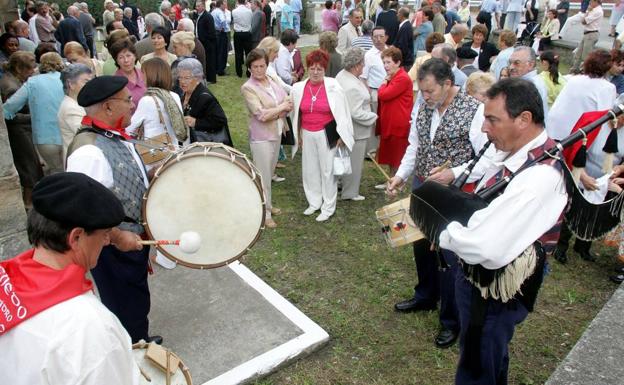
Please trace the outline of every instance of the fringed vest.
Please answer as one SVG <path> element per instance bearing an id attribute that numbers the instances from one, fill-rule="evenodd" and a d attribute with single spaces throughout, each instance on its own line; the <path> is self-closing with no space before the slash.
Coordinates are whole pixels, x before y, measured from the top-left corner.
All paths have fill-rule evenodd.
<path id="1" fill-rule="evenodd" d="M 515 298 L 521 301 L 529 311 L 532 311 L 542 279 L 542 271 L 545 260 L 545 256 L 553 251 L 558 241 L 563 217 L 563 212 L 558 219 L 556 224 L 537 239 L 535 243 L 525 250 L 522 254 L 507 265 L 499 269 L 489 270 L 480 265 L 463 264 L 463 269 L 467 279 L 480 290 L 484 299 L 491 298 L 505 302 Z M 540 156 L 548 149 L 554 147 L 556 143 L 549 138 L 540 146 L 528 151 L 527 164 Z M 561 163 L 556 159 L 550 157 L 536 164 L 548 165 L 556 169 L 559 173 L 563 173 Z M 485 186 L 489 186 L 498 180 L 509 176 L 509 171 L 505 168 L 503 173 L 498 173 L 487 181 Z"/>
<path id="2" fill-rule="evenodd" d="M 442 117 L 432 142 L 430 136 L 433 111 L 422 104 L 419 111 L 416 124 L 418 135 L 418 156 L 415 169 L 416 176 L 426 177 L 433 168 L 439 166 L 447 160 L 451 160 L 451 167 L 458 166 L 470 160 L 474 155 L 472 145 L 469 139 L 469 134 L 472 122 L 480 103 L 472 97 L 460 91 L 453 99 Z"/>

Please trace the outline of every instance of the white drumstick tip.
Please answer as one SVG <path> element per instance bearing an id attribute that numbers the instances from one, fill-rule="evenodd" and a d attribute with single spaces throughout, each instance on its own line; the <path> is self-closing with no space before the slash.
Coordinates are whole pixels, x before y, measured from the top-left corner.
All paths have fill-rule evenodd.
<path id="1" fill-rule="evenodd" d="M 201 245 L 201 239 L 200 235 L 196 232 L 192 231 L 188 231 L 181 234 L 179 244 L 180 250 L 186 253 L 191 254 L 195 253 L 200 249 Z"/>

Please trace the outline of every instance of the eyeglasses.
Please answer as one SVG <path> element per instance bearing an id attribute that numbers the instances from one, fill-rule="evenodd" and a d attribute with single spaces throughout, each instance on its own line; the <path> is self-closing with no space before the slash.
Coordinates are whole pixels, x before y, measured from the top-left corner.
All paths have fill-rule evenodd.
<path id="1" fill-rule="evenodd" d="M 133 104 L 132 96 L 128 96 L 127 98 L 110 98 L 107 100 L 118 100 L 123 101 L 129 104 Z"/>
<path id="2" fill-rule="evenodd" d="M 519 65 L 523 63 L 528 63 L 528 61 L 526 60 L 509 60 L 509 65 Z"/>

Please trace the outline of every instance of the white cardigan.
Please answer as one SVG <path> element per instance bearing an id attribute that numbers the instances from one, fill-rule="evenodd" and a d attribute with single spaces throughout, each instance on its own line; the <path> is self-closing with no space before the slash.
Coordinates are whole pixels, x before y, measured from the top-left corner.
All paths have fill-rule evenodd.
<path id="1" fill-rule="evenodd" d="M 158 110 L 154 101 L 154 97 L 146 95 L 140 99 L 136 110 L 131 119 L 131 124 L 125 129 L 129 134 L 134 135 L 137 129 L 143 121 L 144 135 L 147 139 L 160 135 L 165 132 L 160 122 Z M 163 101 L 156 97 L 158 101 L 160 109 L 162 113 L 166 130 L 172 140 L 178 140 L 173 130 L 170 118 L 164 106 Z M 182 107 L 179 96 L 175 93 L 171 91 L 169 92 L 182 112 Z M 188 137 L 182 144 L 188 145 L 191 139 Z"/>
<path id="2" fill-rule="evenodd" d="M 342 88 L 336 79 L 328 77 L 324 77 L 324 83 L 330 109 L 335 120 L 337 132 L 345 145 L 351 150 L 354 143 L 354 138 L 353 127 L 347 99 L 345 94 Z M 295 144 L 292 149 L 292 156 L 294 157 L 298 149 L 299 112 L 304 90 L 308 79 L 293 84 L 291 95 L 293 99 L 293 117 L 292 121 L 293 127 L 293 131 L 295 138 Z"/>

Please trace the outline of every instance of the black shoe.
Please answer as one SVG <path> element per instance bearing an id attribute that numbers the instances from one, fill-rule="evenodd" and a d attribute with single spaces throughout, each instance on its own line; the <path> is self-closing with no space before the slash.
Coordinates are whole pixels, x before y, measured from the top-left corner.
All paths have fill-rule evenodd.
<path id="1" fill-rule="evenodd" d="M 613 270 L 616 272 L 620 274 L 624 274 L 624 266 L 620 266 L 622 267 L 617 267 Z"/>
<path id="2" fill-rule="evenodd" d="M 596 258 L 591 252 L 584 250 L 583 251 L 575 250 L 583 260 L 587 261 L 592 262 L 596 261 Z"/>
<path id="3" fill-rule="evenodd" d="M 558 262 L 562 264 L 566 264 L 568 259 L 567 258 L 566 250 L 557 246 L 553 254 L 553 256 Z"/>
<path id="4" fill-rule="evenodd" d="M 154 336 L 150 336 L 146 338 L 146 342 L 149 343 L 153 342 L 159 345 L 162 345 L 163 339 L 163 337 L 161 336 L 156 335 Z"/>
<path id="5" fill-rule="evenodd" d="M 435 343 L 436 347 L 441 348 L 447 348 L 453 345 L 457 339 L 458 335 L 459 334 L 449 329 L 441 329 L 435 339 Z"/>
<path id="6" fill-rule="evenodd" d="M 435 303 L 431 303 L 423 301 L 413 298 L 395 304 L 395 310 L 401 312 L 408 312 L 427 311 L 436 310 L 437 307 Z"/>
<path id="7" fill-rule="evenodd" d="M 611 281 L 615 283 L 620 284 L 623 282 L 624 282 L 624 274 L 616 274 L 618 275 L 610 276 L 609 278 Z"/>

